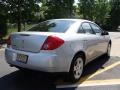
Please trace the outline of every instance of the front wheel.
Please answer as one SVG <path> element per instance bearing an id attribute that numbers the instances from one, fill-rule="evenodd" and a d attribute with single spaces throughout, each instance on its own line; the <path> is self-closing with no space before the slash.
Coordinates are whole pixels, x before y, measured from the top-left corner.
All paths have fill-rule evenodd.
<path id="1" fill-rule="evenodd" d="M 111 44 L 108 44 L 106 55 L 108 57 L 110 57 L 111 48 Z"/>
<path id="2" fill-rule="evenodd" d="M 81 55 L 76 55 L 74 58 L 72 63 L 71 66 L 69 73 L 69 77 L 68 75 L 70 81 L 75 82 L 77 82 L 80 78 L 82 74 L 84 65 L 84 63 L 83 59 Z"/>

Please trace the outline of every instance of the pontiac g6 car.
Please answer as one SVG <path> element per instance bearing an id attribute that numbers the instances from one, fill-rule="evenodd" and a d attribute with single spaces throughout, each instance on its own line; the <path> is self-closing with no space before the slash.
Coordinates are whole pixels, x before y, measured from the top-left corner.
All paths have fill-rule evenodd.
<path id="1" fill-rule="evenodd" d="M 40 23 L 30 29 L 26 31 L 21 32 L 17 32 L 10 35 L 7 41 L 7 47 L 5 50 L 5 54 L 7 63 L 20 69 L 27 69 L 53 73 L 56 72 L 67 72 L 68 74 L 69 80 L 74 81 L 78 81 L 80 78 L 83 71 L 84 66 L 96 58 L 104 54 L 104 55 L 109 56 L 110 54 L 111 44 L 111 40 L 108 33 L 100 28 L 98 25 L 93 22 L 87 20 L 77 19 L 51 19 L 53 20 L 48 20 Z"/>

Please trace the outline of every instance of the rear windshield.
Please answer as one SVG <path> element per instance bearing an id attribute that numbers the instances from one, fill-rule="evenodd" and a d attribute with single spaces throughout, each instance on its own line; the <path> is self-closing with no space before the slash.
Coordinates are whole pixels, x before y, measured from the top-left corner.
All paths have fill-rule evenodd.
<path id="1" fill-rule="evenodd" d="M 58 32 L 63 33 L 67 31 L 67 29 L 76 21 L 68 20 L 50 20 L 42 22 L 28 30 L 28 31 L 32 31 L 45 32 Z"/>

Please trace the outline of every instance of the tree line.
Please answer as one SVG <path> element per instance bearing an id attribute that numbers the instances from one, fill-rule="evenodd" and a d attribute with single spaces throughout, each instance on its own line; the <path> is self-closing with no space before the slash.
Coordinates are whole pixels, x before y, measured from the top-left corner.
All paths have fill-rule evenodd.
<path id="1" fill-rule="evenodd" d="M 25 25 L 25 23 L 37 23 L 48 19 L 67 18 L 80 18 L 89 20 L 93 21 L 97 23 L 106 29 L 111 29 L 116 30 L 116 29 L 120 24 L 120 0 L 77 0 L 79 1 L 75 6 L 75 1 L 73 0 L 0 0 L 0 38 L 4 36 L 6 34 L 7 30 L 7 24 L 10 23 L 8 24 L 16 23 L 18 28 L 18 31 L 21 31 L 21 24 Z"/>

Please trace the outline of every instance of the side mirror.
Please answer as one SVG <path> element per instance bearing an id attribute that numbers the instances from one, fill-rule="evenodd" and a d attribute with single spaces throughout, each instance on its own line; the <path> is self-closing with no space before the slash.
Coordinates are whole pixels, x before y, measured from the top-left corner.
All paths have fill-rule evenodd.
<path id="1" fill-rule="evenodd" d="M 101 35 L 108 35 L 110 34 L 106 31 L 103 31 Z"/>

